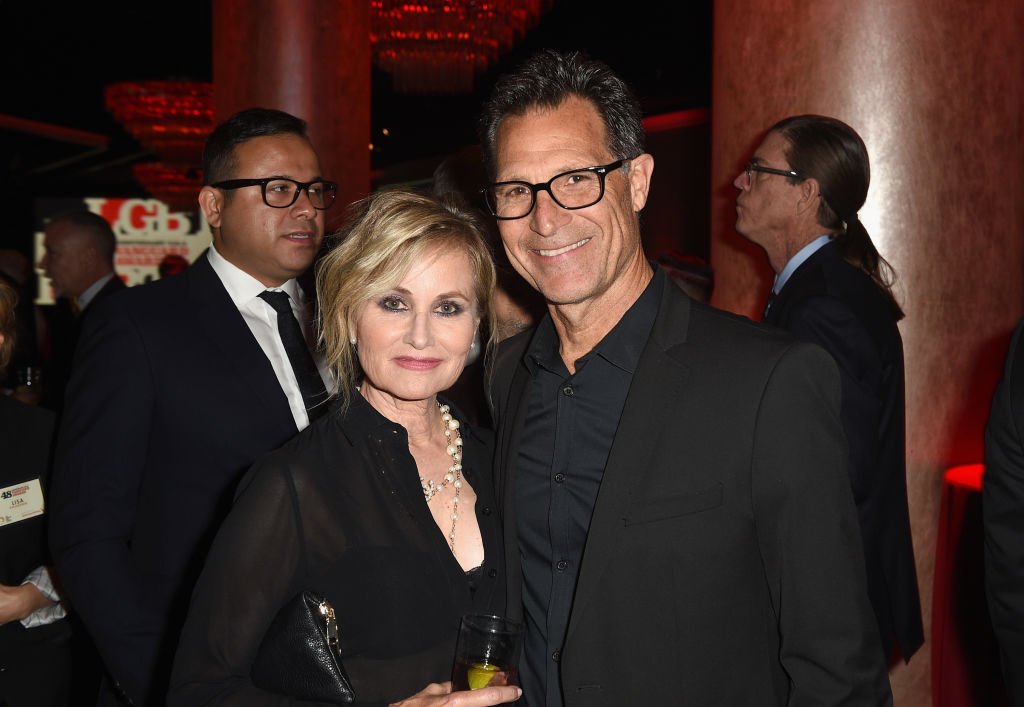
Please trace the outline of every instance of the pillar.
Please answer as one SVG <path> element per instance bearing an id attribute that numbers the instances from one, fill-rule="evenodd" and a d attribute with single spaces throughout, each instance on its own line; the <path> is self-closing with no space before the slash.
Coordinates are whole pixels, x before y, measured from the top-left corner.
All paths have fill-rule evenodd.
<path id="1" fill-rule="evenodd" d="M 734 191 L 730 184 L 770 124 L 788 115 L 808 112 L 836 116 L 853 126 L 866 141 L 872 163 L 872 185 L 861 218 L 882 254 L 900 276 L 897 291 L 907 316 L 900 325 L 906 353 L 908 487 L 927 643 L 908 665 L 891 671 L 896 706 L 921 707 L 931 704 L 931 647 L 932 594 L 942 472 L 949 466 L 983 459 L 983 429 L 1011 327 L 1024 312 L 1024 59 L 1019 33 L 1024 24 L 1024 3 L 1014 0 L 968 3 L 951 0 L 818 0 L 716 0 L 714 14 L 712 132 L 712 263 L 717 275 L 713 304 L 757 319 L 768 290 L 771 275 L 762 252 L 735 234 Z M 978 606 L 975 621 L 988 621 L 985 606 Z"/>
<path id="2" fill-rule="evenodd" d="M 366 195 L 370 190 L 371 60 L 369 33 L 369 3 L 364 0 L 321 2 L 314 0 L 213 0 L 213 74 L 215 120 L 219 122 L 241 109 L 256 106 L 280 109 L 307 120 L 311 141 L 318 151 L 324 176 L 339 183 L 338 204 L 327 213 L 327 231 L 337 228 L 344 216 L 344 205 Z"/>

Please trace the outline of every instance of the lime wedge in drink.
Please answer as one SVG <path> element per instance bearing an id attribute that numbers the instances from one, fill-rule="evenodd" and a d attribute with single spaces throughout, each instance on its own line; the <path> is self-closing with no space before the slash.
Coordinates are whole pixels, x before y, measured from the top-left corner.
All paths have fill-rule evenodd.
<path id="1" fill-rule="evenodd" d="M 468 684 L 471 690 L 486 688 L 499 669 L 496 665 L 478 662 L 470 666 L 467 672 L 467 676 Z"/>

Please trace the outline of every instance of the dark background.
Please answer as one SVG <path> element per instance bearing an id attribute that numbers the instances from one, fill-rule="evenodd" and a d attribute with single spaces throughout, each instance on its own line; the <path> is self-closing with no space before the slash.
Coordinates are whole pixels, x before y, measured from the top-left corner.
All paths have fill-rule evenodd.
<path id="1" fill-rule="evenodd" d="M 0 101 L 0 177 L 6 196 L 0 247 L 29 250 L 35 224 L 34 199 L 42 197 L 145 196 L 129 172 L 132 163 L 153 160 L 106 110 L 103 93 L 105 86 L 121 81 L 179 79 L 211 81 L 211 11 L 209 2 L 121 2 L 57 4 L 0 0 L 0 52 L 4 75 Z M 478 77 L 474 93 L 463 96 L 418 97 L 395 94 L 388 74 L 373 68 L 372 140 L 374 181 L 388 180 L 391 175 L 428 177 L 436 162 L 459 148 L 476 142 L 475 121 L 479 105 L 497 74 L 533 50 L 544 47 L 580 49 L 608 62 L 634 89 L 647 116 L 710 105 L 711 1 L 617 4 L 618 10 L 598 9 L 602 4 L 580 0 L 554 0 L 542 18 L 497 65 Z M 5 118 L 23 119 L 109 136 L 109 148 L 92 148 L 40 135 L 39 130 L 14 127 Z M 316 7 L 317 2 L 295 2 L 295 11 Z"/>

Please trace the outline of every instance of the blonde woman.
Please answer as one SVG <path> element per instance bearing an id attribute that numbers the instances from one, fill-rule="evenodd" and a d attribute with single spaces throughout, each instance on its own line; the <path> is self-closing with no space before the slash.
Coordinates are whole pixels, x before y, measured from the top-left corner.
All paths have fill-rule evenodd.
<path id="1" fill-rule="evenodd" d="M 515 701 L 520 690 L 506 686 L 453 694 L 448 684 L 460 615 L 469 612 L 503 613 L 505 577 L 496 507 L 489 483 L 491 448 L 488 436 L 459 422 L 460 414 L 438 396 L 456 381 L 478 340 L 481 324 L 493 324 L 491 301 L 496 272 L 475 219 L 452 205 L 411 192 L 386 191 L 363 201 L 341 244 L 322 259 L 317 274 L 322 344 L 340 387 L 329 413 L 290 443 L 254 466 L 242 483 L 233 509 L 218 534 L 194 594 L 174 667 L 170 704 L 297 704 L 287 698 L 258 690 L 250 679 L 251 662 L 270 622 L 280 607 L 302 590 L 316 590 L 334 606 L 340 629 L 343 660 L 360 705 L 456 705 L 478 707 Z"/>

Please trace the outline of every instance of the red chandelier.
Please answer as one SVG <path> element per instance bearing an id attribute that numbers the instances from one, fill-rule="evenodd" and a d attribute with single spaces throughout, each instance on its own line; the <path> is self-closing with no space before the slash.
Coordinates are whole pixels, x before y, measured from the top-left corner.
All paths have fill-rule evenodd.
<path id="1" fill-rule="evenodd" d="M 133 176 L 152 196 L 168 204 L 174 211 L 194 211 L 197 207 L 197 196 L 202 183 L 200 166 L 205 139 L 213 127 L 213 84 L 182 81 L 146 81 L 113 84 L 105 89 L 106 108 L 141 145 L 159 158 L 159 162 L 140 163 L 133 166 Z"/>
<path id="2" fill-rule="evenodd" d="M 371 0 L 371 42 L 378 67 L 392 75 L 395 92 L 430 95 L 468 93 L 472 91 L 475 76 L 489 67 L 534 25 L 549 4 L 549 0 Z"/>

